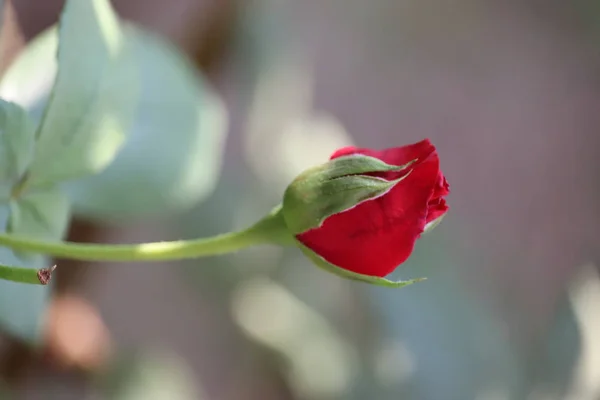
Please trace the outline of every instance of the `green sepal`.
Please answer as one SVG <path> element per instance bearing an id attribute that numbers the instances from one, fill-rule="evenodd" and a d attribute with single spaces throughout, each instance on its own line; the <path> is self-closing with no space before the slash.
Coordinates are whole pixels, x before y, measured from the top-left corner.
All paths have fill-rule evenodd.
<path id="1" fill-rule="evenodd" d="M 414 163 L 416 159 L 409 162 L 403 165 L 399 166 L 388 164 L 381 160 L 376 158 L 360 154 L 353 154 L 336 158 L 325 163 L 311 168 L 300 174 L 293 182 L 309 179 L 327 180 L 349 175 L 354 175 L 378 172 L 398 172 L 404 170 Z"/>
<path id="2" fill-rule="evenodd" d="M 283 201 L 283 216 L 290 232 L 294 234 L 298 234 L 321 226 L 325 219 L 335 214 L 348 210 L 365 201 L 382 196 L 408 175 L 408 173 L 398 179 L 389 181 L 382 178 L 359 174 L 380 172 L 399 171 L 407 168 L 412 162 L 399 166 L 389 165 L 378 159 L 362 155 L 353 155 L 338 158 L 304 172 L 300 175 L 289 185 L 284 194 Z"/>
<path id="3" fill-rule="evenodd" d="M 357 273 L 343 269 L 330 263 L 297 240 L 296 244 L 307 257 L 316 265 L 324 270 L 344 278 L 367 283 L 383 287 L 398 288 L 404 287 L 428 279 L 423 277 L 409 280 L 394 281 L 384 278 L 366 275 Z"/>
<path id="4" fill-rule="evenodd" d="M 426 234 L 430 232 L 441 223 L 446 214 L 444 214 L 442 215 L 436 219 L 428 223 L 424 228 L 423 234 Z"/>

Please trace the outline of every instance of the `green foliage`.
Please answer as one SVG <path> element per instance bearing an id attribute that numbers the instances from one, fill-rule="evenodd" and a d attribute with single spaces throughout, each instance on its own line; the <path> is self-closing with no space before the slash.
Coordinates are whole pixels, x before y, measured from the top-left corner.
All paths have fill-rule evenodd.
<path id="1" fill-rule="evenodd" d="M 57 74 L 58 64 L 56 57 L 58 46 L 58 37 L 57 28 L 53 27 L 44 31 L 37 36 L 33 38 L 9 66 L 0 81 L 0 97 L 6 100 L 13 101 L 26 109 L 31 118 L 39 124 L 44 113 L 44 109 L 53 86 Z"/>
<path id="2" fill-rule="evenodd" d="M 22 176 L 32 159 L 35 139 L 35 124 L 24 110 L 16 104 L 0 100 L 0 143 L 0 182 L 14 182 Z"/>
<path id="3" fill-rule="evenodd" d="M 128 25 L 124 31 L 130 40 L 141 70 L 142 91 L 130 137 L 115 161 L 103 173 L 73 183 L 68 186 L 76 211 L 88 217 L 107 219 L 139 218 L 183 209 L 194 205 L 213 191 L 219 172 L 227 123 L 227 115 L 223 103 L 185 57 L 164 40 L 157 36 Z"/>
<path id="4" fill-rule="evenodd" d="M 58 25 L 34 39 L 10 67 L 0 83 L 0 97 L 8 101 L 0 101 L 0 226 L 10 233 L 55 242 L 63 237 L 69 222 L 70 200 L 60 189 L 67 186 L 78 208 L 88 215 L 119 217 L 140 212 L 159 212 L 164 207 L 176 208 L 193 204 L 212 189 L 220 162 L 221 150 L 226 123 L 224 106 L 179 52 L 170 44 L 131 25 L 121 23 L 108 0 L 67 0 Z M 41 317 L 48 300 L 49 287 L 0 281 L 0 324 L 8 333 L 34 341 L 39 333 Z M 47 267 L 49 262 L 45 257 L 14 252 L 0 247 L 0 263 L 36 269 Z M 106 170 L 106 175 L 89 178 Z"/>
<path id="5" fill-rule="evenodd" d="M 125 143 L 111 164 L 98 174 L 70 182 L 66 186 L 76 212 L 90 218 L 123 220 L 123 218 L 137 218 L 180 210 L 192 206 L 212 192 L 219 173 L 227 122 L 227 114 L 223 103 L 215 92 L 185 57 L 164 39 L 129 24 L 124 24 L 121 32 L 136 63 L 140 80 L 139 97 L 132 114 L 132 125 Z M 56 29 L 50 29 L 36 38 L 11 67 L 0 87 L 0 94 L 25 104 L 31 113 L 41 118 L 43 106 L 47 99 L 49 88 L 47 82 L 57 74 L 52 61 L 58 45 Z"/>
<path id="6" fill-rule="evenodd" d="M 7 232 L 50 240 L 60 239 L 66 230 L 69 218 L 69 203 L 56 185 L 63 180 L 98 171 L 111 161 L 122 143 L 125 133 L 127 114 L 134 103 L 135 73 L 134 65 L 120 36 L 116 18 L 107 1 L 80 2 L 67 2 L 61 18 L 59 31 L 60 43 L 58 50 L 58 70 L 51 97 L 36 131 L 35 126 L 21 107 L 9 102 L 2 102 L 2 136 L 0 151 L 8 165 L 0 164 L 5 191 L 2 205 L 5 216 L 4 226 Z M 30 340 L 37 339 L 42 314 L 46 305 L 49 291 L 47 287 L 26 286 L 0 281 L 0 323 L 11 333 Z M 44 257 L 19 254 L 1 248 L 0 259 L 8 264 L 38 269 L 44 267 L 48 262 Z"/>
<path id="7" fill-rule="evenodd" d="M 33 343 L 39 339 L 41 325 L 43 321 L 42 317 L 48 303 L 50 291 L 50 286 L 29 285 L 1 280 L 0 283 L 0 326 L 3 331 L 11 335 L 16 336 Z M 0 258 L 4 264 L 39 269 L 47 266 L 47 260 L 42 256 L 30 257 L 25 261 L 20 258 L 7 249 L 0 249 Z"/>
<path id="8" fill-rule="evenodd" d="M 40 237 L 57 237 L 53 233 L 66 228 L 68 207 L 53 209 L 56 205 L 56 196 L 48 195 L 42 191 L 21 192 L 24 174 L 30 162 L 33 151 L 35 126 L 24 111 L 15 104 L 1 101 L 0 106 L 0 146 L 2 178 L 1 182 L 4 189 L 0 207 L 0 223 L 8 231 L 16 233 L 25 233 Z M 48 288 L 24 285 L 0 280 L 0 324 L 11 334 L 20 336 L 28 340 L 35 340 L 40 326 L 40 316 L 48 297 Z M 7 264 L 38 269 L 45 266 L 46 260 L 39 256 L 23 259 L 8 249 L 2 248 L 0 252 L 0 260 Z M 46 203 L 46 199 L 55 201 Z"/>
<path id="9" fill-rule="evenodd" d="M 59 25 L 59 44 L 57 56 L 59 68 L 51 95 L 37 133 L 37 143 L 35 157 L 30 169 L 29 184 L 33 186 L 53 183 L 98 172 L 110 163 L 124 142 L 137 99 L 138 76 L 133 55 L 129 48 L 130 44 L 122 34 L 115 14 L 106 0 L 72 1 L 66 3 Z"/>
<path id="10" fill-rule="evenodd" d="M 52 188 L 31 190 L 24 193 L 9 203 L 10 211 L 10 215 L 6 229 L 7 232 L 12 234 L 53 241 L 64 236 L 69 220 L 69 203 L 67 198 L 57 187 Z M 21 255 L 21 258 L 27 259 L 26 255 Z"/>

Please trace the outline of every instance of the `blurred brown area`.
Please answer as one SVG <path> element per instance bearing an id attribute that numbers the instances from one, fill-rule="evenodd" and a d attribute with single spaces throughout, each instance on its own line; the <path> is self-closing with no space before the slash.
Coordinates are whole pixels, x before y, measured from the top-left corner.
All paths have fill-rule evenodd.
<path id="1" fill-rule="evenodd" d="M 600 216 L 599 146 L 600 54 L 595 22 L 585 11 L 585 4 L 563 2 L 468 0 L 445 2 L 433 0 L 378 1 L 310 0 L 273 5 L 286 10 L 281 18 L 287 35 L 273 49 L 298 48 L 310 55 L 312 66 L 310 107 L 332 114 L 362 147 L 388 147 L 429 137 L 437 145 L 451 188 L 451 213 L 440 229 L 456 266 L 447 272 L 468 289 L 474 303 L 481 304 L 519 355 L 535 357 L 564 304 L 570 281 L 584 263 L 600 264 L 597 227 Z M 238 287 L 238 281 L 201 275 L 200 289 L 184 282 L 174 265 L 91 265 L 63 261 L 56 275 L 56 289 L 46 327 L 45 341 L 41 349 L 32 349 L 14 338 L 0 338 L 0 376 L 28 399 L 80 399 L 93 394 L 93 374 L 110 364 L 111 350 L 138 345 L 168 347 L 185 358 L 209 398 L 226 400 L 303 398 L 290 386 L 285 365 L 252 335 L 247 336 L 231 315 L 230 300 Z M 258 188 L 263 182 L 257 168 L 238 173 L 245 165 L 247 96 L 238 83 L 232 56 L 237 26 L 249 4 L 232 0 L 210 1 L 176 0 L 166 1 L 118 0 L 113 3 L 122 16 L 168 37 L 189 55 L 225 97 L 233 118 L 227 150 L 224 177 L 241 186 L 253 177 Z M 363 351 L 381 338 L 368 313 L 373 303 L 361 289 L 325 286 L 312 290 L 290 284 L 292 292 L 307 303 L 329 291 L 335 292 L 342 308 L 325 315 Z M 3 38 L 5 53 L 13 56 L 28 40 L 56 21 L 61 5 L 60 1 L 13 0 L 4 15 Z M 136 242 L 161 240 L 172 236 L 177 222 L 140 224 L 117 229 L 75 220 L 68 239 L 85 242 Z M 231 210 L 219 209 L 214 199 L 210 209 L 228 224 Z M 377 398 L 367 389 L 351 398 Z M 415 398 L 437 399 L 436 394 L 418 392 Z M 526 395 L 506 396 L 485 398 L 531 399 Z M 201 261 L 198 266 L 210 268 L 214 261 Z M 470 312 L 466 309 L 454 309 L 457 316 Z M 276 148 L 264 150 L 266 159 Z M 524 371 L 535 376 L 535 367 Z"/>

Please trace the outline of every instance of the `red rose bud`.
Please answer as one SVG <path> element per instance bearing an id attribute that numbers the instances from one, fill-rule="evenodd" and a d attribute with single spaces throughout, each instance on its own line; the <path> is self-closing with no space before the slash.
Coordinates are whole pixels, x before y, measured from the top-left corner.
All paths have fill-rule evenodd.
<path id="1" fill-rule="evenodd" d="M 428 139 L 411 145 L 379 151 L 350 147 L 336 151 L 328 163 L 308 170 L 295 179 L 285 192 L 282 211 L 286 225 L 294 235 L 300 247 L 317 265 L 342 276 L 386 286 L 404 286 L 415 281 L 394 282 L 381 278 L 393 271 L 409 257 L 416 241 L 422 234 L 436 226 L 449 209 L 444 198 L 449 192 L 449 186 L 439 167 L 439 159 L 435 148 Z"/>

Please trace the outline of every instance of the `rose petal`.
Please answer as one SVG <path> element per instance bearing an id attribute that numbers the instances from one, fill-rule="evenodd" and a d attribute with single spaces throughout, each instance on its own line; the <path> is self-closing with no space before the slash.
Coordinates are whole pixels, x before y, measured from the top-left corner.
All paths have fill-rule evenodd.
<path id="1" fill-rule="evenodd" d="M 426 218 L 427 223 L 428 223 L 437 219 L 443 215 L 447 212 L 449 208 L 446 203 L 445 199 L 441 198 L 437 199 L 429 202 L 428 207 L 427 220 Z"/>
<path id="2" fill-rule="evenodd" d="M 433 191 L 432 196 L 428 203 L 428 208 L 427 223 L 433 221 L 441 216 L 447 212 L 449 208 L 446 203 L 445 199 L 443 197 L 449 194 L 449 185 L 446 179 L 439 170 L 437 181 Z"/>

